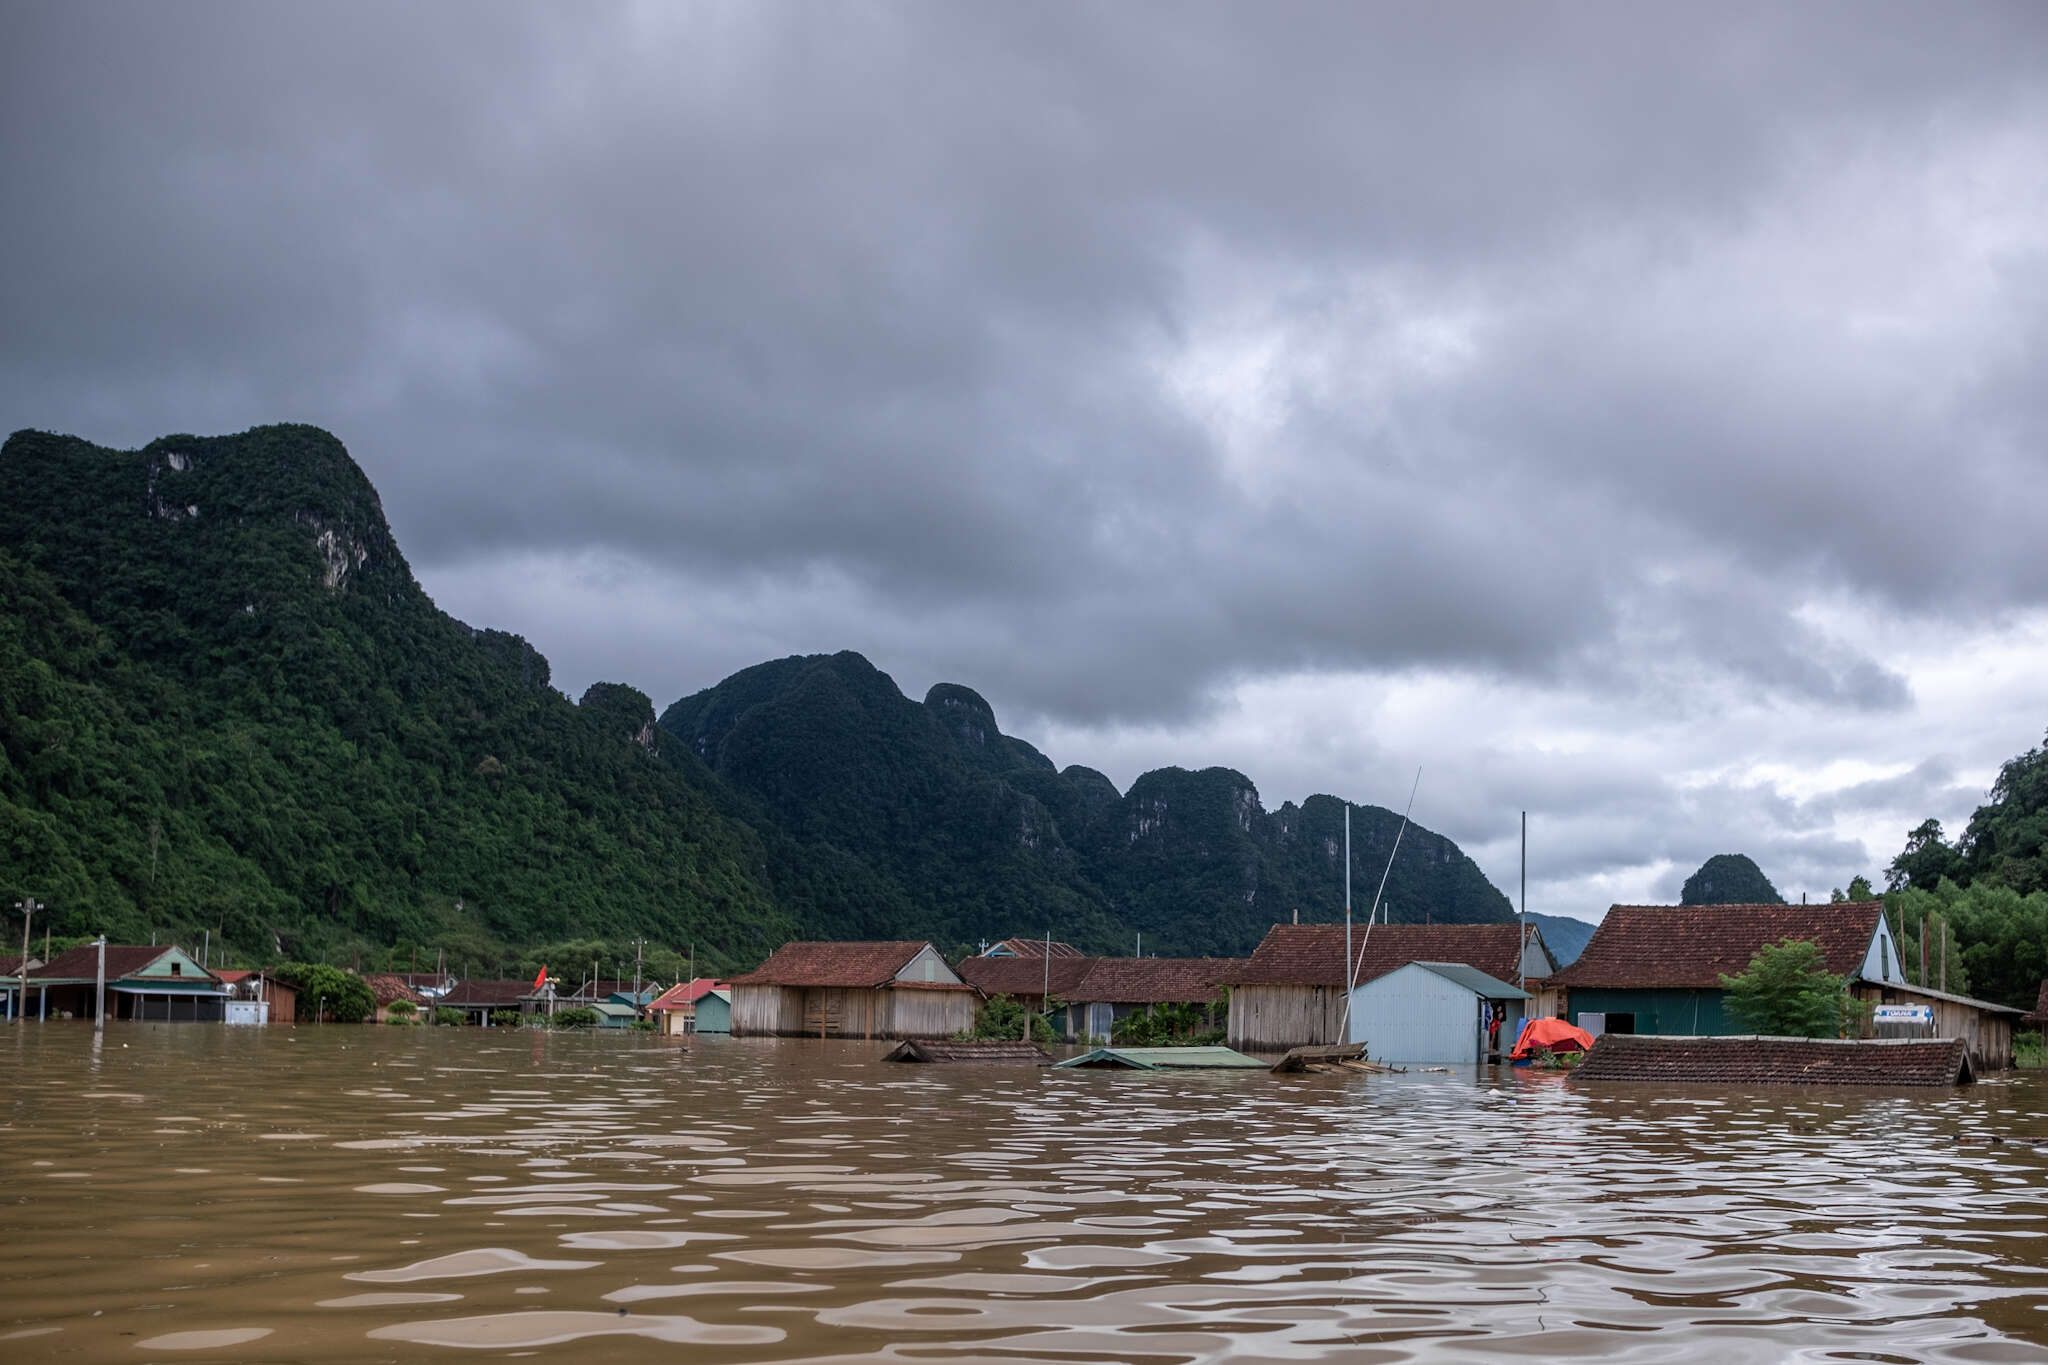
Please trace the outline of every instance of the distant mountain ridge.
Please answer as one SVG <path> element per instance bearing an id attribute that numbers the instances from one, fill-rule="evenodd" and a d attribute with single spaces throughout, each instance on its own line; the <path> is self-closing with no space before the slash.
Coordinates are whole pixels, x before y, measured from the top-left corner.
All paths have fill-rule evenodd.
<path id="1" fill-rule="evenodd" d="M 755 666 L 669 707 L 660 722 L 721 777 L 761 803 L 771 818 L 803 842 L 838 848 L 902 891 L 902 904 L 953 942 L 1044 929 L 1091 952 L 1134 949 L 1140 933 L 1151 951 L 1197 955 L 1247 953 L 1269 925 L 1300 913 L 1310 921 L 1341 916 L 1343 805 L 1323 795 L 1267 812 L 1251 780 L 1233 770 L 1168 768 L 1145 773 L 1123 794 L 1102 774 L 1078 765 L 1061 770 L 1028 743 L 1002 733 L 987 701 L 967 686 L 942 682 L 915 703 L 858 653 L 789 658 Z M 1411 824 L 1388 880 L 1387 901 L 1397 919 L 1487 923 L 1511 917 L 1509 903 L 1451 841 Z M 1401 821 L 1396 813 L 1378 807 L 1353 806 L 1354 884 L 1375 886 Z"/>
<path id="2" fill-rule="evenodd" d="M 197 938 L 202 926 L 250 953 L 331 958 L 405 943 L 502 961 L 518 946 L 589 937 L 698 946 L 707 965 L 746 967 L 788 937 L 933 937 L 949 947 L 1045 929 L 1088 950 L 1214 953 L 1246 952 L 1271 921 L 1340 915 L 1342 803 L 1321 795 L 1268 813 L 1249 779 L 1228 769 L 1159 769 L 1121 792 L 1098 771 L 1054 763 L 1001 728 L 972 688 L 940 683 L 916 703 L 857 653 L 801 657 L 758 664 L 655 714 L 646 694 L 620 683 L 596 683 L 576 705 L 551 687 L 547 659 L 520 636 L 467 626 L 433 607 L 391 536 L 374 488 L 335 438 L 313 427 L 277 425 L 226 437 L 169 436 L 133 452 L 31 431 L 0 446 L 0 890 L 45 901 L 56 932 Z M 1509 904 L 1453 843 L 1411 826 L 1388 884 L 1396 919 L 1505 920 Z M 1354 881 L 1375 884 L 1399 817 L 1354 807 Z"/>

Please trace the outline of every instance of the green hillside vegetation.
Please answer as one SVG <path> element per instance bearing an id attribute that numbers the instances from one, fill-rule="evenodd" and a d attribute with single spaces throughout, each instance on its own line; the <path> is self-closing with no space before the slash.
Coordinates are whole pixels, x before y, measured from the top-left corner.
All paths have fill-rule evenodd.
<path id="1" fill-rule="evenodd" d="M 516 636 L 472 630 L 432 607 L 390 539 L 374 492 L 334 439 L 307 427 L 278 427 L 223 439 L 166 438 L 139 452 L 112 452 L 75 440 L 23 432 L 0 449 L 0 870 L 10 898 L 29 891 L 51 905 L 55 930 L 145 942 L 196 939 L 202 926 L 248 955 L 340 960 L 393 945 L 431 944 L 478 965 L 501 961 L 510 945 L 594 935 L 698 942 L 709 961 L 751 962 L 796 929 L 763 874 L 770 857 L 757 833 L 723 813 L 652 740 L 652 705 L 628 688 L 598 688 L 581 709 L 549 687 L 546 661 Z"/>
<path id="2" fill-rule="evenodd" d="M 625 684 L 598 683 L 575 704 L 552 687 L 547 660 L 519 636 L 469 627 L 433 607 L 390 536 L 375 491 L 335 438 L 311 427 L 279 425 L 219 439 L 173 435 L 126 453 L 46 433 L 19 432 L 0 449 L 0 895 L 45 901 L 56 934 L 226 944 L 239 962 L 322 961 L 403 970 L 445 959 L 459 973 L 601 970 L 626 976 L 637 939 L 650 977 L 728 970 L 749 966 L 789 937 L 932 937 L 954 952 L 987 938 L 1047 930 L 1090 950 L 1122 952 L 1141 931 L 1148 952 L 1245 953 L 1275 919 L 1340 915 L 1342 805 L 1328 796 L 1268 813 L 1243 775 L 1220 769 L 1147 773 L 1125 794 L 1092 769 L 1056 765 L 1000 728 L 973 690 L 945 683 L 915 703 L 856 653 L 782 660 L 750 668 L 656 716 L 648 697 Z M 1395 919 L 1504 920 L 1508 903 L 1450 841 L 1411 827 L 1388 888 Z M 1354 812 L 1354 877 L 1374 885 L 1399 818 L 1365 806 Z"/>
<path id="3" fill-rule="evenodd" d="M 1919 925 L 1924 918 L 1941 931 L 1929 939 L 1930 984 L 1939 978 L 1942 935 L 1949 939 L 1948 989 L 2031 1010 L 2048 970 L 2048 745 L 2028 750 L 2003 764 L 1985 803 L 1976 809 L 1962 835 L 1951 845 L 1937 820 L 1929 819 L 1914 829 L 1887 871 L 1890 890 L 1885 899 L 1913 979 L 1917 981 Z"/>

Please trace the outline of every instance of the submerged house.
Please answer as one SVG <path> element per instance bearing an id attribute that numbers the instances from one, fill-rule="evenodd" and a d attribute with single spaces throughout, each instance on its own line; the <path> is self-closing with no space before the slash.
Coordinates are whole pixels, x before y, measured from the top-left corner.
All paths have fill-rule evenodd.
<path id="1" fill-rule="evenodd" d="M 398 1015 L 416 1018 L 428 1011 L 428 1001 L 396 973 L 365 974 L 362 978 L 376 999 L 376 1008 L 372 1020 L 377 1023 L 387 1023 L 393 1016 L 392 1007 L 402 1001 L 412 1007 L 410 1011 L 400 1010 Z"/>
<path id="2" fill-rule="evenodd" d="M 1530 994 L 1467 964 L 1415 961 L 1380 975 L 1354 989 L 1346 1041 L 1365 1044 L 1372 1059 L 1395 1065 L 1470 1065 L 1485 1061 L 1490 1053 L 1513 1047 Z"/>
<path id="3" fill-rule="evenodd" d="M 984 955 L 965 958 L 956 966 L 958 975 L 988 1000 L 1004 995 L 1019 1002 L 1027 1011 L 1043 1014 L 1048 993 L 1056 1007 L 1048 1021 L 1056 1034 L 1070 1040 L 1080 1035 L 1083 1012 L 1075 1005 L 1075 991 L 1100 959 L 1079 954 L 1050 956 Z"/>
<path id="4" fill-rule="evenodd" d="M 1214 1008 L 1220 1017 L 1226 993 L 1224 983 L 1245 967 L 1245 959 L 1159 958 L 1098 958 L 1069 994 L 1068 1035 L 1073 1037 L 1077 1021 L 1080 1033 L 1103 1039 L 1112 1039 L 1115 1022 L 1131 1015 L 1146 1012 L 1160 1005 L 1186 1005 Z"/>
<path id="5" fill-rule="evenodd" d="M 104 995 L 95 1000 L 95 988 L 101 968 L 100 947 L 88 944 L 67 951 L 28 974 L 29 1008 L 38 1018 L 95 1018 L 103 1008 L 107 1018 L 139 1021 L 222 1022 L 230 989 L 179 947 L 109 945 L 104 948 Z"/>
<path id="6" fill-rule="evenodd" d="M 732 978 L 732 1031 L 735 1036 L 835 1037 L 880 1039 L 945 1038 L 973 1027 L 979 997 L 928 941 L 814 942 L 787 943 L 754 971 Z"/>
<path id="7" fill-rule="evenodd" d="M 463 980 L 457 982 L 435 1002 L 435 1006 L 460 1010 L 465 1016 L 464 1023 L 491 1027 L 493 1015 L 507 1011 L 523 1014 L 545 1008 L 547 987 L 536 993 L 530 980 Z"/>
<path id="8" fill-rule="evenodd" d="M 1344 924 L 1274 925 L 1251 956 L 1230 976 L 1229 1045 L 1247 1051 L 1283 1052 L 1295 1047 L 1344 1041 L 1346 1033 Z M 1512 922 L 1489 924 L 1387 924 L 1352 927 L 1353 981 L 1360 986 L 1414 962 L 1463 964 L 1519 990 L 1526 978 L 1530 991 L 1556 968 L 1537 927 Z"/>
<path id="9" fill-rule="evenodd" d="M 707 1033 L 730 1033 L 730 984 L 713 978 L 697 978 L 674 986 L 649 1003 L 646 1011 L 656 1022 L 657 1030 L 665 1034 Z"/>
<path id="10" fill-rule="evenodd" d="M 2019 1009 L 1913 984 L 1906 979 L 1881 901 L 1816 905 L 1614 906 L 1578 960 L 1551 979 L 1566 992 L 1570 1019 L 1594 1034 L 1727 1035 L 1743 1028 L 1726 1014 L 1720 976 L 1742 973 L 1760 948 L 1790 939 L 1812 941 L 1820 947 L 1827 969 L 1845 978 L 1852 995 L 1874 1010 L 1862 1030 L 1866 1036 L 1961 1039 L 1978 1071 L 2011 1066 L 2013 1028 L 2027 1017 Z"/>

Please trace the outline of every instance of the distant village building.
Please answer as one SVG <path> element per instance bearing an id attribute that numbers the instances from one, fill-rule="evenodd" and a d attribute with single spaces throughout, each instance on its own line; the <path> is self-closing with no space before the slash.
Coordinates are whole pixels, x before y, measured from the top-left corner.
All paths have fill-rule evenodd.
<path id="1" fill-rule="evenodd" d="M 1365 1044 L 1371 1059 L 1395 1065 L 1470 1065 L 1485 1062 L 1490 1054 L 1513 1047 L 1530 994 L 1468 964 L 1416 961 L 1377 976 L 1354 990 L 1346 1041 Z"/>
<path id="2" fill-rule="evenodd" d="M 754 971 L 732 979 L 732 1030 L 735 1036 L 837 1037 L 893 1039 L 944 1038 L 972 1027 L 977 1011 L 977 994 L 927 941 L 799 942 L 785 945 Z"/>
<path id="3" fill-rule="evenodd" d="M 214 974 L 231 992 L 226 1007 L 226 1021 L 288 1026 L 295 1023 L 297 989 L 262 971 L 247 969 L 214 969 Z"/>
<path id="4" fill-rule="evenodd" d="M 18 998 L 21 994 L 21 976 L 23 969 L 23 961 L 20 955 L 0 955 L 0 1017 L 11 1019 L 23 1012 Z M 32 955 L 28 960 L 28 967 L 31 971 L 42 964 L 41 959 Z M 32 991 L 26 1013 L 32 1016 L 35 1011 L 34 996 Z"/>
<path id="5" fill-rule="evenodd" d="M 546 990 L 536 993 L 530 980 L 460 980 L 435 1002 L 436 1007 L 457 1009 L 465 1015 L 465 1023 L 487 1027 L 493 1024 L 492 1015 L 507 1011 L 523 1014 L 545 1009 Z"/>
<path id="6" fill-rule="evenodd" d="M 1247 1051 L 1283 1052 L 1295 1047 L 1344 1041 L 1346 1034 L 1344 926 L 1340 924 L 1281 924 L 1273 926 L 1249 959 L 1230 976 L 1229 1046 Z M 1511 922 L 1491 924 L 1387 924 L 1352 927 L 1353 980 L 1361 985 L 1414 962 L 1461 963 L 1519 989 L 1526 978 L 1532 991 L 1556 970 L 1538 927 Z"/>
<path id="7" fill-rule="evenodd" d="M 392 1006 L 402 1001 L 413 1007 L 408 1017 L 417 1017 L 429 1009 L 429 1001 L 399 975 L 386 973 L 366 974 L 362 978 L 371 991 L 377 1003 L 373 1018 L 376 1023 L 386 1023 L 392 1016 Z"/>
<path id="8" fill-rule="evenodd" d="M 657 1029 L 664 1034 L 727 1033 L 731 1031 L 730 986 L 727 982 L 711 978 L 699 978 L 673 986 L 648 1005 L 649 1016 L 655 1020 Z"/>
<path id="9" fill-rule="evenodd" d="M 95 1002 L 95 984 L 100 967 L 100 947 L 86 944 L 62 953 L 45 965 L 31 970 L 28 978 L 32 1013 L 45 1018 L 95 1018 L 103 1008 L 108 1019 L 181 1022 L 221 1022 L 230 991 L 220 980 L 181 949 L 167 946 L 107 945 L 104 950 L 105 994 Z"/>

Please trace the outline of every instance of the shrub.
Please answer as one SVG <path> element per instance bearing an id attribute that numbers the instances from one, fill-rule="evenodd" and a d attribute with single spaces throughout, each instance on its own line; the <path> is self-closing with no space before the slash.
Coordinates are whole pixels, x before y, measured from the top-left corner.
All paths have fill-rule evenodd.
<path id="1" fill-rule="evenodd" d="M 974 1026 L 958 1035 L 962 1041 L 1018 1041 L 1023 1034 L 1025 1010 L 1020 1002 L 1006 995 L 997 995 L 989 1000 L 977 1016 Z M 1054 1044 L 1058 1041 L 1044 1014 L 1032 1014 L 1031 1035 L 1034 1041 L 1044 1044 Z"/>
<path id="2" fill-rule="evenodd" d="M 273 974 L 297 990 L 296 1017 L 303 1022 L 324 1018 L 328 1022 L 355 1023 L 374 1016 L 377 1006 L 375 996 L 360 977 L 343 969 L 322 963 L 286 963 L 273 969 Z"/>
<path id="3" fill-rule="evenodd" d="M 417 1007 L 410 1001 L 401 999 L 393 1002 L 389 1007 L 387 1012 L 390 1016 L 403 1017 L 410 1017 L 417 1013 Z"/>
<path id="4" fill-rule="evenodd" d="M 458 1026 L 464 1023 L 465 1016 L 463 1011 L 452 1007 L 441 1006 L 434 1009 L 433 1014 L 433 1022 L 438 1025 Z"/>
<path id="5" fill-rule="evenodd" d="M 2033 1069 L 2048 1068 L 2048 1043 L 2044 1043 L 2043 1033 L 2036 1031 L 2015 1032 L 2013 1038 L 2014 1060 L 2016 1067 Z"/>
<path id="6" fill-rule="evenodd" d="M 1856 1010 L 1844 978 L 1828 970 L 1819 946 L 1812 941 L 1788 939 L 1779 944 L 1761 947 L 1742 974 L 1720 977 L 1729 1014 L 1742 1026 L 1758 1034 L 1791 1037 L 1841 1037 Z"/>
<path id="7" fill-rule="evenodd" d="M 491 1012 L 490 1019 L 492 1025 L 498 1027 L 518 1027 L 522 1022 L 523 1017 L 520 1011 L 513 1009 L 502 1009 Z"/>
<path id="8" fill-rule="evenodd" d="M 596 1010 L 586 1007 L 577 1007 L 558 1011 L 551 1019 L 551 1026 L 558 1029 L 577 1029 L 595 1027 L 599 1022 L 599 1016 Z"/>

